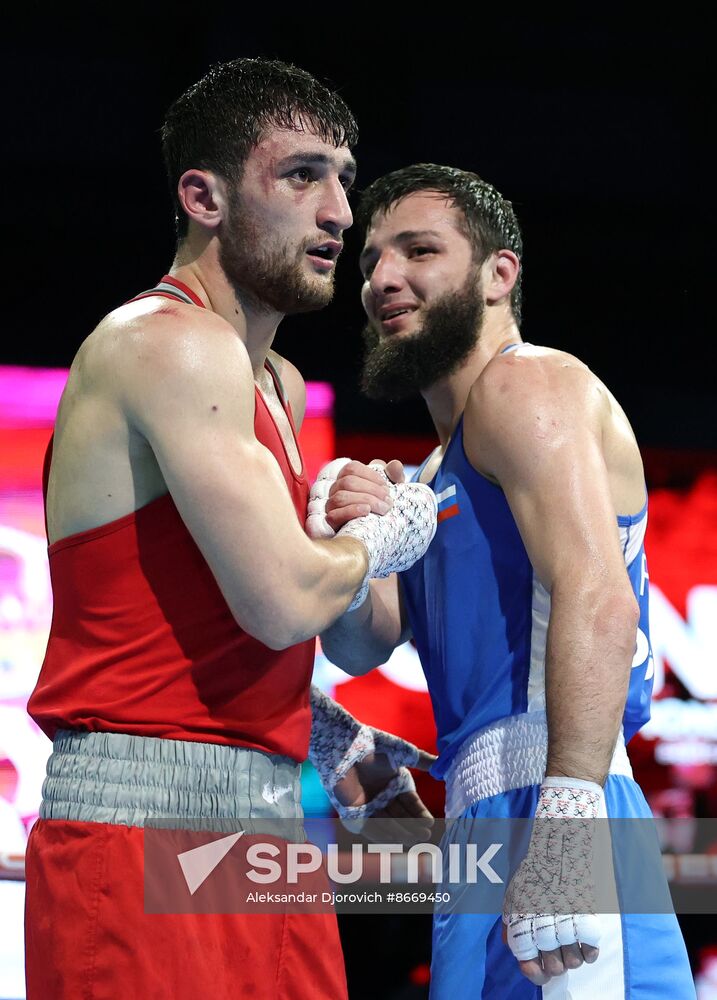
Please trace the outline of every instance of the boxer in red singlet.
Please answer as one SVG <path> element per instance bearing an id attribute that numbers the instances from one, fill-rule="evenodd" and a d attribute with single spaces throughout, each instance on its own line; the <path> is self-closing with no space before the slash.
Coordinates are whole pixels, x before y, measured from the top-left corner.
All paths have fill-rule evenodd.
<path id="1" fill-rule="evenodd" d="M 339 1000 L 347 994 L 335 918 L 323 915 L 150 916 L 143 912 L 143 822 L 152 813 L 174 814 L 172 794 L 178 793 L 186 819 L 207 818 L 199 795 L 212 768 L 247 770 L 243 790 L 213 796 L 214 818 L 242 815 L 300 816 L 298 765 L 307 755 L 311 722 L 309 691 L 315 637 L 352 604 L 376 558 L 362 534 L 315 542 L 304 534 L 308 486 L 296 438 L 306 395 L 298 370 L 270 349 L 283 315 L 320 308 L 330 302 L 343 232 L 353 221 L 346 196 L 354 177 L 355 122 L 341 99 L 297 68 L 265 60 L 238 60 L 214 68 L 170 107 L 163 129 L 164 153 L 177 214 L 178 248 L 172 267 L 159 285 L 110 313 L 83 343 L 71 367 L 46 465 L 46 514 L 55 611 L 47 653 L 28 711 L 55 741 L 40 819 L 31 832 L 27 854 L 27 976 L 28 998 L 248 996 L 281 1000 Z M 385 513 L 390 505 L 384 478 L 368 476 L 362 513 Z"/>

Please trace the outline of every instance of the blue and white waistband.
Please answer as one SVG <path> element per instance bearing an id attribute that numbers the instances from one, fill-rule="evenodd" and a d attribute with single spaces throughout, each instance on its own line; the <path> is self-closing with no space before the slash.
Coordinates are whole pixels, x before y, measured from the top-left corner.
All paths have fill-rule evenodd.
<path id="1" fill-rule="evenodd" d="M 241 820 L 302 819 L 300 765 L 291 759 L 248 748 L 216 744 L 145 737 L 117 733 L 61 731 L 56 734 L 43 788 L 40 818 L 106 823 L 126 826 L 167 825 L 163 820 L 179 820 L 181 824 L 208 830 Z"/>
<path id="2" fill-rule="evenodd" d="M 515 789 L 542 783 L 546 771 L 548 734 L 546 715 L 541 710 L 501 719 L 472 734 L 460 747 L 446 774 L 446 818 L 456 818 L 463 814 L 474 802 Z M 608 772 L 632 777 L 632 771 L 621 731 Z"/>

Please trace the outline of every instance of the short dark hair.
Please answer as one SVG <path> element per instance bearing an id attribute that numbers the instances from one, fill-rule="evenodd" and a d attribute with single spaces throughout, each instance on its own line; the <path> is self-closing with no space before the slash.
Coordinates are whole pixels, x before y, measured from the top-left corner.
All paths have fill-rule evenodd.
<path id="1" fill-rule="evenodd" d="M 355 119 L 342 98 L 307 72 L 293 65 L 263 58 L 241 58 L 229 62 L 216 64 L 169 107 L 161 132 L 163 154 L 177 221 L 177 234 L 180 239 L 187 234 L 188 221 L 180 207 L 177 195 L 178 180 L 185 171 L 192 168 L 212 170 L 231 183 L 239 183 L 247 156 L 270 127 L 300 130 L 308 126 L 324 140 L 335 145 L 355 145 L 359 136 Z"/>
<path id="2" fill-rule="evenodd" d="M 511 204 L 491 185 L 474 173 L 443 165 L 420 163 L 394 171 L 376 180 L 362 192 L 356 215 L 359 224 L 365 233 L 376 213 L 386 213 L 395 204 L 411 194 L 420 191 L 434 191 L 444 195 L 462 212 L 465 224 L 465 234 L 472 243 L 476 260 L 482 262 L 492 253 L 502 249 L 510 249 L 521 259 L 523 250 L 520 227 Z M 517 323 L 521 323 L 522 305 L 521 272 L 511 293 L 511 307 Z"/>

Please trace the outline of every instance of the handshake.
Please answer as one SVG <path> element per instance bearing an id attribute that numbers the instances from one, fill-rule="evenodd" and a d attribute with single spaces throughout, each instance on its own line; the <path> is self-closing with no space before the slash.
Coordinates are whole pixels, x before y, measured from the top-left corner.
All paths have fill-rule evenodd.
<path id="1" fill-rule="evenodd" d="M 355 537 L 364 544 L 368 554 L 368 573 L 348 610 L 356 610 L 367 597 L 370 578 L 386 577 L 409 568 L 424 555 L 436 531 L 437 505 L 435 494 L 426 484 L 404 482 L 404 473 L 400 462 L 364 464 L 341 457 L 324 466 L 311 489 L 306 526 L 307 534 L 314 539 L 327 539 L 336 535 Z"/>

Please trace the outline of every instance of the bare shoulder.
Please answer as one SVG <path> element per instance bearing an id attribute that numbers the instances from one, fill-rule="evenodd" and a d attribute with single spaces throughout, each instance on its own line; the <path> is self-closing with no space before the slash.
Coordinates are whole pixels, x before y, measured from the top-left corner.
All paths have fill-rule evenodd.
<path id="1" fill-rule="evenodd" d="M 488 471 L 498 466 L 500 457 L 512 453 L 525 459 L 537 456 L 571 441 L 599 436 L 610 409 L 610 395 L 604 385 L 586 365 L 573 355 L 548 348 L 523 345 L 517 349 L 493 358 L 473 385 L 464 414 L 464 442 L 469 459 L 479 471 Z"/>
<path id="2" fill-rule="evenodd" d="M 172 302 L 148 305 L 139 302 L 125 305 L 108 316 L 101 327 L 105 349 L 120 363 L 124 358 L 130 367 L 149 363 L 170 370 L 199 367 L 208 364 L 218 368 L 227 360 L 227 355 L 248 361 L 246 349 L 233 327 L 215 313 L 182 303 Z"/>
<path id="3" fill-rule="evenodd" d="M 609 394 L 605 386 L 589 368 L 575 356 L 565 352 L 526 344 L 513 351 L 497 356 L 490 361 L 474 384 L 469 397 L 466 412 L 487 426 L 492 426 L 498 421 L 502 423 L 509 414 L 512 421 L 537 422 L 542 413 L 553 415 L 557 418 L 570 413 L 598 417 L 600 409 L 609 403 Z"/>
<path id="4" fill-rule="evenodd" d="M 139 356 L 146 360 L 154 355 L 169 362 L 181 356 L 187 347 L 191 348 L 192 342 L 212 331 L 220 336 L 222 331 L 231 336 L 232 328 L 225 321 L 210 311 L 179 303 L 154 298 L 124 304 L 106 315 L 82 343 L 73 363 L 73 367 L 91 368 L 99 373 L 105 365 L 119 366 L 119 374 Z"/>
<path id="5" fill-rule="evenodd" d="M 204 453 L 217 445 L 218 438 L 252 441 L 255 397 L 252 370 L 245 346 L 231 325 L 207 310 L 153 299 L 128 304 L 107 315 L 82 345 L 74 361 L 58 412 L 48 502 L 48 524 L 54 539 L 115 519 L 167 492 L 168 484 L 158 458 L 181 455 L 191 442 L 201 440 Z"/>
<path id="6" fill-rule="evenodd" d="M 73 365 L 85 388 L 95 388 L 118 402 L 128 404 L 150 391 L 153 395 L 169 392 L 188 379 L 197 387 L 204 382 L 212 382 L 218 386 L 229 380 L 236 389 L 236 378 L 252 380 L 250 361 L 244 345 L 233 327 L 214 313 L 181 303 L 153 299 L 126 304 L 107 315 L 82 345 Z"/>
<path id="7" fill-rule="evenodd" d="M 302 425 L 306 406 L 306 386 L 304 378 L 294 364 L 274 351 L 270 349 L 269 357 L 277 372 L 290 403 L 292 412 L 297 429 Z"/>

